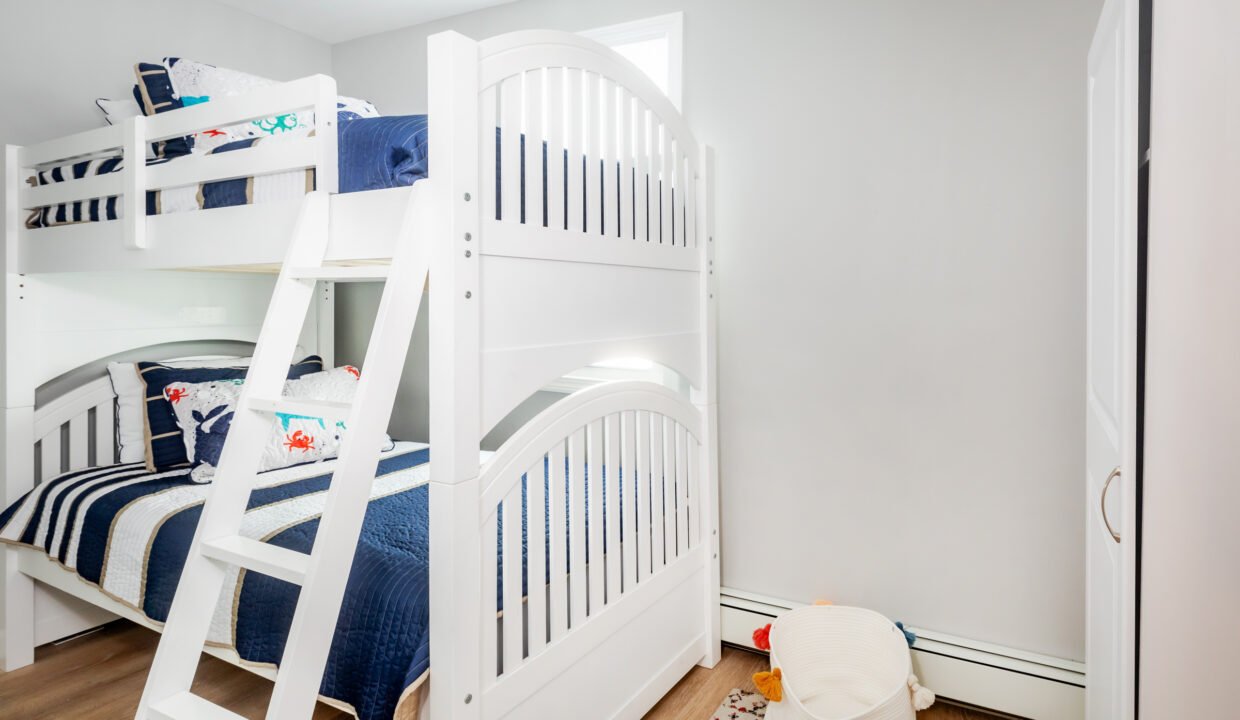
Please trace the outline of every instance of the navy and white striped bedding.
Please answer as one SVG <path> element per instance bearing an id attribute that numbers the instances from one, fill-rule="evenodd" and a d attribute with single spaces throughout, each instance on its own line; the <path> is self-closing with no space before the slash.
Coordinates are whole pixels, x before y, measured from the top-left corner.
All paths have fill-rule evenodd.
<path id="1" fill-rule="evenodd" d="M 353 192 L 411 185 L 427 175 L 427 120 L 425 115 L 341 119 L 338 124 L 338 186 L 340 192 Z M 295 198 L 314 188 L 314 173 L 310 170 L 277 173 L 146 192 L 147 215 L 152 215 L 251 204 Z M 30 228 L 118 219 L 122 214 L 122 204 L 113 196 L 40 208 L 30 212 L 25 225 Z M 40 171 L 30 179 L 31 184 L 43 185 L 119 171 L 123 166 L 122 158 L 117 157 L 82 161 Z M 251 138 L 222 145 L 211 152 L 227 152 L 250 147 L 259 142 L 280 142 L 269 138 Z M 148 160 L 147 166 L 177 161 L 174 157 Z"/>
<path id="2" fill-rule="evenodd" d="M 191 483 L 188 468 L 151 475 L 140 462 L 70 472 L 42 484 L 0 515 L 0 542 L 36 547 L 116 600 L 160 623 L 165 622 L 209 486 Z M 406 691 L 420 684 L 429 668 L 429 581 L 428 512 L 429 449 L 425 445 L 403 442 L 382 456 L 321 688 L 321 695 L 351 705 L 363 720 L 391 718 Z M 244 662 L 268 665 L 279 662 L 298 595 L 298 587 L 263 575 L 233 569 L 212 622 L 209 643 L 234 650 Z M 333 460 L 263 473 L 251 497 L 242 532 L 248 536 L 307 553 L 312 547 Z"/>

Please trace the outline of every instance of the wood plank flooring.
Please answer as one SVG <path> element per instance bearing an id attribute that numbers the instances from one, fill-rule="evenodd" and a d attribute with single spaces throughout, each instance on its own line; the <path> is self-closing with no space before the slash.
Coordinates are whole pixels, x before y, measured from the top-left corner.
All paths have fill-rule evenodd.
<path id="1" fill-rule="evenodd" d="M 0 673 L 0 718 L 30 720 L 122 720 L 133 717 L 159 636 L 143 628 L 120 620 L 93 634 L 58 645 L 39 648 L 35 665 L 10 673 Z M 751 674 L 766 668 L 766 658 L 758 655 L 726 647 L 721 663 L 713 669 L 694 668 L 647 716 L 648 720 L 706 720 L 730 689 L 737 687 L 752 690 Z M 263 719 L 272 686 L 269 681 L 205 655 L 194 684 L 194 692 L 247 718 Z M 920 720 L 986 720 L 993 717 L 941 703 L 918 715 Z M 313 720 L 343 720 L 351 716 L 320 703 Z"/>
<path id="2" fill-rule="evenodd" d="M 767 656 L 725 647 L 721 661 L 715 668 L 708 670 L 697 666 L 669 692 L 646 716 L 646 720 L 705 720 L 716 709 L 730 690 L 738 687 L 749 692 L 756 692 L 751 678 L 754 673 L 769 669 Z M 994 716 L 944 703 L 937 703 L 928 710 L 918 713 L 918 720 L 996 720 Z"/>
<path id="3" fill-rule="evenodd" d="M 134 715 L 158 640 L 156 632 L 119 620 L 92 634 L 58 645 L 48 645 L 37 650 L 35 664 L 10 673 L 0 673 L 0 718 L 17 720 L 126 720 Z M 272 686 L 270 681 L 205 655 L 195 679 L 194 692 L 245 717 L 260 720 L 264 717 Z M 320 704 L 314 715 L 314 720 L 343 720 L 352 716 Z"/>

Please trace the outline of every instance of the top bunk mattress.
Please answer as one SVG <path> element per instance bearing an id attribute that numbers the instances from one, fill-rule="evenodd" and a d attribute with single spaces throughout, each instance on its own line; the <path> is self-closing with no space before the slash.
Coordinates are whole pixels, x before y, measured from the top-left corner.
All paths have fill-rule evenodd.
<path id="1" fill-rule="evenodd" d="M 427 119 L 425 115 L 411 115 L 341 119 L 338 124 L 338 190 L 344 193 L 408 186 L 427 176 Z M 269 202 L 296 198 L 315 188 L 314 170 L 310 169 L 225 180 L 146 192 L 147 216 Z M 123 204 L 117 195 L 44 207 L 32 210 L 25 220 L 29 229 L 118 219 L 123 216 Z M 27 180 L 32 185 L 44 185 L 119 171 L 124 166 L 121 157 L 85 160 L 42 170 Z M 241 139 L 212 149 L 211 154 L 249 148 L 259 142 L 280 142 L 278 137 Z M 147 160 L 148 165 L 176 162 L 179 158 Z"/>

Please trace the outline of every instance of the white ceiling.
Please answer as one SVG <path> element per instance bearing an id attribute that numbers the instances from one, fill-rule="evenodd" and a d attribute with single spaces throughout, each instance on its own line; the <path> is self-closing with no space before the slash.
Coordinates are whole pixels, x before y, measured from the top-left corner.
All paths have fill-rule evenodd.
<path id="1" fill-rule="evenodd" d="M 337 43 L 367 35 L 431 21 L 484 8 L 509 3 L 515 0 L 217 0 L 225 4 L 329 43 Z"/>

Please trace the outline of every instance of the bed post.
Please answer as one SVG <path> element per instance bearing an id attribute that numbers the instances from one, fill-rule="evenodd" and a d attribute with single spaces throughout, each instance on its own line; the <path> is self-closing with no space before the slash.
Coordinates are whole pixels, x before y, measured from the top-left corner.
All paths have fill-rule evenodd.
<path id="1" fill-rule="evenodd" d="M 716 343 L 717 311 L 716 285 L 713 272 L 714 267 L 715 234 L 714 217 L 715 195 L 714 179 L 715 161 L 713 148 L 702 145 L 701 174 L 697 202 L 701 210 L 700 233 L 697 240 L 701 249 L 701 264 L 702 388 L 694 393 L 693 401 L 703 415 L 703 447 L 701 468 L 702 532 L 707 539 L 708 551 L 704 599 L 706 604 L 707 630 L 701 665 L 710 668 L 715 666 L 721 658 L 720 603 L 720 565 L 717 403 L 717 352 Z"/>
<path id="2" fill-rule="evenodd" d="M 6 507 L 32 488 L 34 483 L 33 446 L 34 389 L 24 356 L 14 351 L 28 334 L 21 331 L 25 321 L 25 279 L 16 273 L 20 216 L 18 197 L 20 186 L 19 147 L 10 145 L 5 147 L 5 212 L 4 293 L 0 323 L 4 346 L 0 353 L 0 385 L 4 400 L 3 414 L 0 418 L 0 458 L 3 464 L 3 503 Z M 7 672 L 34 663 L 34 580 L 18 571 L 18 555 L 15 549 L 5 546 L 0 551 L 0 589 L 3 593 L 3 670 Z"/>
<path id="3" fill-rule="evenodd" d="M 478 147 L 478 47 L 475 41 L 450 31 L 428 38 L 429 141 L 434 167 L 428 181 L 433 187 L 434 230 L 431 237 L 418 240 L 432 242 L 430 316 L 430 440 L 432 445 L 430 495 L 430 587 L 431 653 L 434 679 L 430 686 L 430 715 L 437 720 L 481 718 L 482 667 L 495 668 L 496 658 L 481 658 L 481 573 L 479 517 L 480 372 L 479 267 L 480 197 Z"/>

